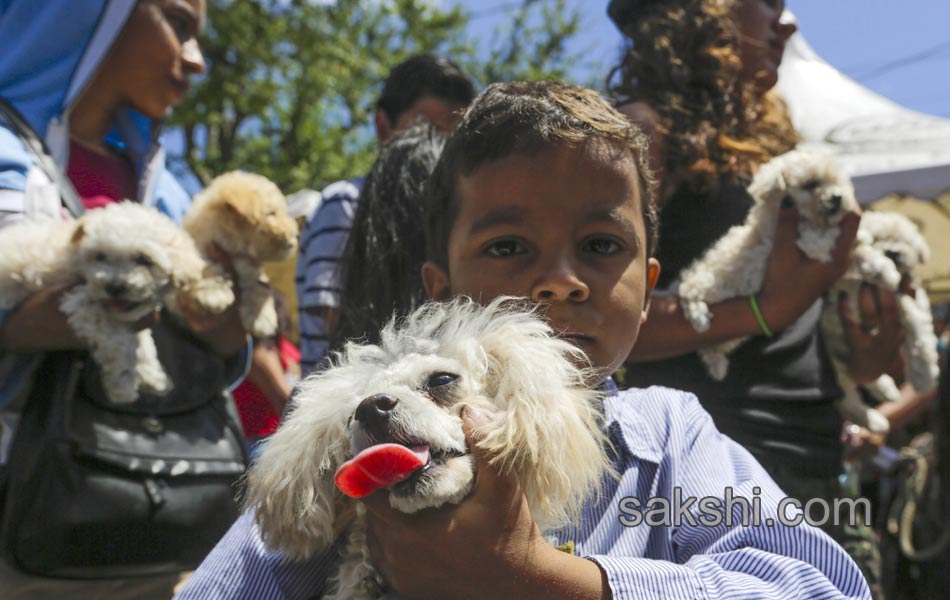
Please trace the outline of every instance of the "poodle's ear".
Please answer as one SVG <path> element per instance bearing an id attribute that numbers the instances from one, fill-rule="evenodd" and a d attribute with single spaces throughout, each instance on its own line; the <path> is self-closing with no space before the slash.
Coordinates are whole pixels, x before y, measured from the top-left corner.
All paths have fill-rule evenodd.
<path id="1" fill-rule="evenodd" d="M 75 228 L 70 239 L 70 244 L 77 246 L 80 244 L 85 237 L 85 223 L 83 218 L 79 218 L 76 222 Z"/>
<path id="2" fill-rule="evenodd" d="M 759 202 L 770 204 L 779 205 L 788 191 L 788 186 L 782 165 L 782 157 L 779 157 L 763 165 L 755 176 L 748 188 L 749 194 Z"/>
<path id="3" fill-rule="evenodd" d="M 577 347 L 554 337 L 549 326 L 531 312 L 516 311 L 494 315 L 479 341 L 488 357 L 489 368 L 487 392 L 495 406 L 489 407 L 480 445 L 503 470 L 514 469 L 519 476 L 530 505 L 535 507 L 535 517 L 542 528 L 552 527 L 577 517 L 586 498 L 600 487 L 601 480 L 610 469 L 605 450 L 606 442 L 600 427 L 600 398 L 586 383 L 592 372 L 580 366 L 587 363 L 586 355 Z"/>
<path id="4" fill-rule="evenodd" d="M 270 437 L 259 460 L 250 470 L 247 479 L 247 507 L 253 508 L 262 538 L 267 545 L 294 559 L 307 558 L 330 547 L 352 519 L 355 504 L 338 491 L 334 483 L 335 471 L 347 457 L 348 440 L 346 408 L 337 391 L 350 387 L 350 383 L 331 371 L 310 377 L 303 382 L 294 397 L 294 405 L 276 433 Z"/>

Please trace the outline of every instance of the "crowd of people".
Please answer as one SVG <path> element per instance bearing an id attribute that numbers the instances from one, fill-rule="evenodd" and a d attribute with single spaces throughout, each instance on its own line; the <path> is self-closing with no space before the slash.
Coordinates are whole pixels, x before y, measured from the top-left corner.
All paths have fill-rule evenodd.
<path id="1" fill-rule="evenodd" d="M 905 384 L 900 400 L 878 408 L 891 421 L 891 439 L 847 423 L 835 406 L 842 394 L 820 325 L 823 301 L 847 269 L 861 218 L 858 209 L 845 214 L 830 262 L 809 259 L 796 245 L 798 214 L 793 206 L 782 207 L 760 292 L 711 304 L 712 326 L 700 334 L 684 316 L 676 292 L 677 277 L 731 228 L 743 222 L 756 201 L 747 188 L 762 164 L 795 148 L 800 139 L 775 88 L 784 45 L 796 29 L 782 0 L 611 0 L 604 8 L 625 39 L 620 63 L 604 66 L 608 95 L 559 82 L 490 83 L 482 93 L 451 59 L 422 52 L 395 66 L 382 84 L 373 119 L 380 152 L 369 173 L 328 185 L 300 234 L 295 289 L 300 325 L 299 351 L 283 323 L 273 338 L 251 338 L 236 307 L 214 315 L 179 302 L 183 315 L 158 310 L 134 326 L 159 330 L 159 358 L 195 362 L 176 371 L 170 397 L 193 406 L 196 373 L 216 373 L 207 395 L 229 402 L 228 421 L 243 432 L 250 465 L 292 406 L 294 382 L 332 366 L 332 356 L 350 340 L 376 344 L 385 323 L 426 303 L 466 295 L 481 303 L 510 294 L 540 304 L 554 329 L 572 334 L 598 374 L 592 385 L 604 392 L 603 420 L 616 472 L 572 524 L 554 536 L 573 551 L 555 553 L 534 522 L 517 479 L 479 455 L 475 489 L 459 504 L 408 516 L 392 509 L 381 491 L 365 500 L 372 563 L 381 576 L 366 597 L 392 592 L 406 598 L 898 598 L 881 544 L 888 485 L 873 481 L 891 445 L 906 443 L 936 407 L 936 389 L 920 394 Z M 180 221 L 191 199 L 165 165 L 159 136 L 164 119 L 187 91 L 189 79 L 207 69 L 199 42 L 205 24 L 206 0 L 50 0 L 41 12 L 28 0 L 0 2 L 0 233 L 28 219 L 70 219 L 130 199 Z M 199 565 L 138 564 L 122 572 L 85 571 L 81 560 L 65 572 L 43 571 L 18 560 L 16 535 L 0 534 L 0 595 L 4 598 L 311 598 L 330 593 L 339 549 L 298 561 L 267 547 L 248 505 L 227 532 L 214 530 Z M 49 357 L 88 353 L 59 308 L 72 284 L 35 292 L 18 305 L 0 308 L 0 475 L 11 456 L 20 418 L 51 371 Z M 843 513 L 816 526 L 621 526 L 617 507 L 623 498 L 721 497 L 726 489 L 759 498 L 772 515 L 780 500 L 856 498 L 862 463 L 864 479 L 875 493 L 873 526 Z M 901 381 L 903 331 L 897 310 L 907 285 L 896 292 L 864 285 L 857 300 L 860 317 L 841 316 L 850 349 L 847 372 L 860 385 L 888 372 Z M 696 350 L 746 335 L 751 338 L 732 355 L 733 367 L 722 381 L 709 376 Z M 96 556 L 115 539 L 84 537 L 79 523 L 75 535 L 61 537 L 64 555 Z M 180 481 L 174 471 L 160 481 L 137 475 L 144 499 L 161 511 L 161 489 Z M 95 401 L 94 371 L 84 370 L 77 386 Z M 0 483 L 0 511 L 16 492 Z M 935 327 L 946 327 L 945 307 L 935 307 Z M 150 414 L 142 421 L 161 430 L 163 414 Z M 470 435 L 479 426 L 476 415 L 464 417 Z"/>

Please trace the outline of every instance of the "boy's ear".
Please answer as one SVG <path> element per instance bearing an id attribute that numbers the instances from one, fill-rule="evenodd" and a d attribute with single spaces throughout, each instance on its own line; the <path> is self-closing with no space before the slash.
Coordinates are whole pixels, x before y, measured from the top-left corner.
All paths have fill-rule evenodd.
<path id="1" fill-rule="evenodd" d="M 394 134 L 393 125 L 383 110 L 377 110 L 374 115 L 374 123 L 376 131 L 376 136 L 380 146 L 384 145 Z"/>
<path id="2" fill-rule="evenodd" d="M 652 293 L 658 280 L 661 268 L 659 261 L 655 258 L 650 257 L 647 262 L 647 277 L 646 282 L 644 303 L 641 315 L 641 324 L 647 321 Z"/>
<path id="3" fill-rule="evenodd" d="M 437 301 L 445 301 L 450 299 L 452 295 L 449 276 L 445 269 L 431 261 L 426 261 L 422 267 L 422 278 L 425 289 L 429 299 Z"/>

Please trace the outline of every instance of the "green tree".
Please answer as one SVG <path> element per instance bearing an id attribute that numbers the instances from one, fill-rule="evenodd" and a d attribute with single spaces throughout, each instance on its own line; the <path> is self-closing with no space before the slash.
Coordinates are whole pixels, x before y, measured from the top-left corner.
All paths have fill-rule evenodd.
<path id="1" fill-rule="evenodd" d="M 365 172 L 375 156 L 375 140 L 370 123 L 380 84 L 392 67 L 416 52 L 430 51 L 454 58 L 479 82 L 550 77 L 563 78 L 575 61 L 566 52 L 567 41 L 578 29 L 580 15 L 563 1 L 525 0 L 507 8 L 513 12 L 506 30 L 494 34 L 488 60 L 478 60 L 475 43 L 467 39 L 468 14 L 458 7 L 445 9 L 432 0 L 208 0 L 208 26 L 202 44 L 210 70 L 176 110 L 170 125 L 180 128 L 184 139 L 184 153 L 172 157 L 173 167 L 190 170 L 204 184 L 219 173 L 239 168 L 264 174 L 288 192 Z"/>

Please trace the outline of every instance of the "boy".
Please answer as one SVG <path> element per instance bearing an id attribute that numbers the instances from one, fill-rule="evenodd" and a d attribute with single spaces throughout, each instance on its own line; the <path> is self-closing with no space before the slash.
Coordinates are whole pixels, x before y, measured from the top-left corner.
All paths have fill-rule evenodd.
<path id="1" fill-rule="evenodd" d="M 606 377 L 624 361 L 635 341 L 660 267 L 650 255 L 655 244 L 656 219 L 642 135 L 593 91 L 555 83 L 494 84 L 478 97 L 447 144 L 431 181 L 427 225 L 429 261 L 422 270 L 426 289 L 434 300 L 465 293 L 485 302 L 500 294 L 527 296 L 545 305 L 545 314 L 557 331 L 583 348 L 606 380 L 605 425 L 616 450 L 613 464 L 622 477 L 605 481 L 600 500 L 586 507 L 580 521 L 556 534 L 568 552 L 560 552 L 540 537 L 516 479 L 499 474 L 476 453 L 478 476 L 473 493 L 458 505 L 406 516 L 392 510 L 381 493 L 368 498 L 368 533 L 374 564 L 387 582 L 402 598 L 615 598 L 802 597 L 867 598 L 867 588 L 856 566 L 829 538 L 812 527 L 744 527 L 710 523 L 673 525 L 645 522 L 635 505 L 678 497 L 718 500 L 729 494 L 760 500 L 764 518 L 775 515 L 781 492 L 746 451 L 718 433 L 693 396 L 667 389 L 617 391 Z M 304 563 L 291 563 L 264 548 L 246 514 L 195 574 L 181 598 L 320 598 L 336 558 L 333 552 Z M 466 416 L 469 435 L 478 428 L 478 415 Z"/>

